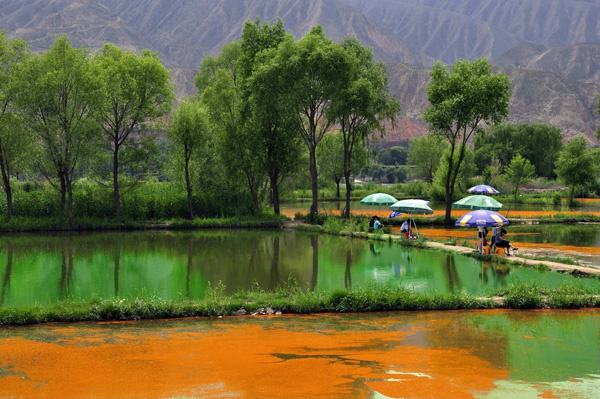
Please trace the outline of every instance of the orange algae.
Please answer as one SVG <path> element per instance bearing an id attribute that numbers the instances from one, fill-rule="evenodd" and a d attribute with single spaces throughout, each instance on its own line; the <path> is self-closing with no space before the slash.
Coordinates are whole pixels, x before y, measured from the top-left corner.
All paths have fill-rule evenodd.
<path id="1" fill-rule="evenodd" d="M 369 397 L 374 390 L 386 396 L 410 398 L 434 397 L 439 398 L 471 398 L 477 392 L 485 392 L 494 388 L 494 381 L 508 377 L 506 369 L 495 366 L 464 348 L 435 348 L 402 343 L 406 337 L 420 331 L 416 328 L 400 331 L 389 329 L 340 331 L 336 330 L 313 331 L 285 329 L 282 324 L 237 324 L 222 322 L 207 331 L 182 331 L 174 329 L 167 334 L 156 331 L 130 330 L 126 333 L 118 332 L 109 334 L 101 329 L 88 330 L 77 336 L 71 331 L 54 330 L 66 334 L 65 339 L 55 342 L 36 341 L 20 338 L 0 340 L 0 368 L 8 366 L 12 373 L 0 378 L 0 396 L 41 398 L 118 397 L 153 398 L 175 396 L 210 397 L 222 395 L 249 398 L 282 397 L 292 398 L 319 397 L 335 398 Z M 445 325 L 442 321 L 430 320 L 421 330 L 440 329 Z"/>

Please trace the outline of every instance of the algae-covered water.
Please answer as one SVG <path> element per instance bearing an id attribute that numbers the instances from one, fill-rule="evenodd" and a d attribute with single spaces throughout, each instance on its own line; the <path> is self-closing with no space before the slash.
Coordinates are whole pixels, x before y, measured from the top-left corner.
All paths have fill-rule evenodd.
<path id="1" fill-rule="evenodd" d="M 457 254 L 403 247 L 393 244 L 298 232 L 266 231 L 223 231 L 194 232 L 139 232 L 37 235 L 4 235 L 0 237 L 0 307 L 58 303 L 64 301 L 110 298 L 158 297 L 166 299 L 190 298 L 200 299 L 206 296 L 210 288 L 222 283 L 227 293 L 255 289 L 271 290 L 283 285 L 296 284 L 306 289 L 328 291 L 358 288 L 373 284 L 386 284 L 409 288 L 419 292 L 442 293 L 465 291 L 474 294 L 490 294 L 513 284 L 532 283 L 547 287 L 556 287 L 566 284 L 575 284 L 598 288 L 600 283 L 597 279 L 583 279 L 556 273 L 505 265 L 490 264 Z"/>
<path id="2" fill-rule="evenodd" d="M 482 399 L 597 398 L 600 391 L 600 310 L 580 311 L 452 311 L 440 312 L 259 317 L 62 325 L 43 325 L 0 330 L 0 397 L 23 398 L 276 398 L 473 398 Z"/>

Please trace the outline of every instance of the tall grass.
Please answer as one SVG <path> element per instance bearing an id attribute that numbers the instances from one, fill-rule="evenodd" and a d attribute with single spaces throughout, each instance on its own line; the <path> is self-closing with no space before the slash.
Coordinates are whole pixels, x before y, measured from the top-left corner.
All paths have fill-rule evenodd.
<path id="1" fill-rule="evenodd" d="M 550 290 L 531 286 L 515 286 L 498 293 L 505 299 L 499 302 L 490 297 L 476 297 L 463 292 L 446 294 L 420 293 L 404 288 L 374 285 L 350 291 L 336 291 L 329 293 L 305 290 L 289 285 L 273 291 L 265 291 L 258 289 L 227 295 L 221 283 L 210 289 L 208 294 L 203 300 L 166 300 L 158 298 L 116 299 L 97 300 L 88 302 L 70 302 L 53 305 L 0 308 L 0 325 L 18 325 L 53 322 L 128 320 L 227 315 L 254 312 L 262 308 L 269 308 L 286 313 L 297 313 L 301 314 L 325 312 L 417 311 L 434 310 L 486 309 L 500 307 L 519 309 L 600 307 L 600 293 L 578 287 L 568 286 Z"/>

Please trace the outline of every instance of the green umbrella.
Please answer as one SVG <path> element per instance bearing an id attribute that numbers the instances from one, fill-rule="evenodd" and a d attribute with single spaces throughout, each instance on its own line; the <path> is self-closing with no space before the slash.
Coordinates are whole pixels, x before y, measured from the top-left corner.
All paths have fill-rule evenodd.
<path id="1" fill-rule="evenodd" d="M 493 198 L 483 195 L 472 195 L 474 196 L 469 196 L 462 199 L 453 203 L 453 208 L 457 209 L 480 210 L 484 210 L 497 211 L 502 208 L 502 203 L 501 203 Z"/>
<path id="2" fill-rule="evenodd" d="M 405 200 L 397 201 L 390 207 L 393 211 L 401 213 L 414 214 L 432 214 L 433 210 L 428 206 L 428 201 L 417 199 L 407 199 Z"/>
<path id="3" fill-rule="evenodd" d="M 392 196 L 388 194 L 382 193 L 376 193 L 367 196 L 360 201 L 362 204 L 369 205 L 376 205 L 378 206 L 391 205 L 397 202 L 397 199 Z"/>
<path id="4" fill-rule="evenodd" d="M 407 200 L 402 200 L 395 203 L 390 207 L 394 212 L 403 213 L 409 214 L 409 237 L 415 238 L 418 237 L 418 233 L 416 225 L 412 215 L 417 214 L 432 214 L 433 210 L 428 206 L 429 202 L 425 200 L 417 199 L 405 199 Z M 413 224 L 415 228 L 415 234 L 413 234 L 413 230 L 412 228 Z"/>

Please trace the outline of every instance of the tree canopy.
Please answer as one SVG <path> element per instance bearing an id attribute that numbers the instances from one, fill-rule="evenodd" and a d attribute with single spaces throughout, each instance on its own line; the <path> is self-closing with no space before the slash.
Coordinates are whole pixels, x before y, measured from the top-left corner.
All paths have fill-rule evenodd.
<path id="1" fill-rule="evenodd" d="M 459 60 L 450 68 L 439 62 L 434 65 L 431 71 L 431 81 L 427 89 L 427 94 L 430 105 L 423 113 L 423 117 L 429 125 L 431 131 L 444 137 L 450 145 L 449 155 L 447 159 L 446 174 L 444 185 L 446 209 L 445 218 L 446 225 L 451 223 L 451 209 L 456 183 L 469 141 L 474 134 L 480 130 L 483 124 L 492 125 L 499 123 L 508 116 L 508 105 L 511 93 L 510 81 L 506 75 L 494 73 L 488 61 L 484 59 L 479 59 L 474 61 Z"/>

